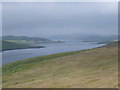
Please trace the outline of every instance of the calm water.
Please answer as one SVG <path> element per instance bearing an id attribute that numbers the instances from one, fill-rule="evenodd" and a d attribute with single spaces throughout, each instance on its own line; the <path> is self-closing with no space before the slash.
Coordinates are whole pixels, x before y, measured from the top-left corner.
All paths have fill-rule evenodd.
<path id="1" fill-rule="evenodd" d="M 47 55 L 56 53 L 65 52 L 79 50 L 88 49 L 98 47 L 103 45 L 105 44 L 98 44 L 90 42 L 70 41 L 71 42 L 59 43 L 54 43 L 48 44 L 44 44 L 45 46 L 45 48 L 28 49 L 24 49 L 12 50 L 2 52 L 2 63 L 4 64 L 12 62 L 19 60 L 30 58 L 38 56 Z"/>

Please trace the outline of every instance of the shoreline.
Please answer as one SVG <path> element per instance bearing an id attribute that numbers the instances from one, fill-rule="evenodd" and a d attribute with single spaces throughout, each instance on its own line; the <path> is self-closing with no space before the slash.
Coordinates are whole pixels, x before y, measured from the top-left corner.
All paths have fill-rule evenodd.
<path id="1" fill-rule="evenodd" d="M 45 46 L 28 46 L 30 47 L 20 48 L 12 49 L 8 49 L 0 51 L 1 52 L 13 50 L 17 50 L 24 49 L 29 49 L 34 48 L 32 49 L 37 48 L 45 48 Z"/>
<path id="2" fill-rule="evenodd" d="M 34 48 L 32 49 L 39 48 L 45 48 L 45 46 L 30 46 L 21 48 L 10 49 L 2 50 L 2 48 L 0 52 L 8 51 L 13 50 L 19 50 L 22 49 L 20 50 L 25 49 L 29 49 Z M 100 42 L 96 43 L 96 44 L 101 45 L 104 45 L 102 44 L 106 45 L 110 43 L 98 43 Z M 84 41 L 83 40 L 83 42 L 84 42 Z M 99 47 L 99 46 L 98 45 L 98 47 Z"/>
<path id="3" fill-rule="evenodd" d="M 35 88 L 33 87 L 42 88 L 48 88 L 46 87 L 52 88 L 56 88 L 60 87 L 65 88 L 83 88 L 87 87 L 92 88 L 99 88 L 97 87 L 104 88 L 109 88 L 118 87 L 118 82 L 117 84 L 118 78 L 118 66 L 117 68 L 118 62 L 118 54 L 117 49 L 118 51 L 117 43 L 113 43 L 108 45 L 107 45 L 96 48 L 91 49 L 74 51 L 61 53 L 54 54 L 50 55 L 40 56 L 33 58 L 23 60 L 3 65 L 2 70 L 3 68 L 3 87 L 6 88 L 14 87 L 17 88 Z M 83 81 L 81 82 L 78 81 Z M 111 81 L 112 79 L 112 83 Z"/>
<path id="4" fill-rule="evenodd" d="M 49 56 L 57 54 L 68 53 L 74 52 L 78 52 L 90 50 L 103 47 L 109 44 L 104 44 L 104 45 L 96 47 L 95 47 L 88 49 L 76 50 L 74 51 L 62 52 L 51 54 L 39 56 L 37 56 L 30 58 L 25 59 L 17 60 L 16 61 L 3 64 L 1 65 L 5 65 L 11 63 L 22 61 L 35 58 L 40 57 L 44 56 L 42 57 L 47 56 Z"/>

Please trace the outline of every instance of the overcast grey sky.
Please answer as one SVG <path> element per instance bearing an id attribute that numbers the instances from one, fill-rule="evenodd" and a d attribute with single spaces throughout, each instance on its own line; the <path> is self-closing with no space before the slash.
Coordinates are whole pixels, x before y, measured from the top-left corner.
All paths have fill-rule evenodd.
<path id="1" fill-rule="evenodd" d="M 37 3 L 29 2 L 20 2 L 18 3 L 13 2 L 9 3 L 3 3 L 3 8 L 2 6 L 3 12 L 2 22 L 3 26 L 3 35 L 10 35 L 29 36 L 49 37 L 56 35 L 69 34 L 71 35 L 72 33 L 77 34 L 93 34 L 108 35 L 117 34 L 118 30 L 118 25 L 117 27 L 118 21 L 117 2 L 112 3 L 104 2 L 95 2 L 97 3 L 91 2 L 74 2 L 76 3 L 70 2 L 47 2 L 41 2 Z"/>

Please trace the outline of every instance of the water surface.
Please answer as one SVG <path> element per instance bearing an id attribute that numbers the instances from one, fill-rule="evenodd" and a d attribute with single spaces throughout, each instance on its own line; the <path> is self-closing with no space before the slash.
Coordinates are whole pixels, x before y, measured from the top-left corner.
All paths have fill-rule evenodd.
<path id="1" fill-rule="evenodd" d="M 16 61 L 25 59 L 34 57 L 38 56 L 47 55 L 63 52 L 73 51 L 80 50 L 89 49 L 97 47 L 104 45 L 106 44 L 99 44 L 91 42 L 87 42 L 75 41 L 70 41 L 68 42 L 62 43 L 58 43 L 44 44 L 45 46 L 45 48 L 36 48 L 32 49 L 34 48 L 28 49 L 21 49 L 13 50 L 3 51 L 2 54 L 2 64 L 4 64 Z M 37 44 L 40 45 L 42 44 Z"/>

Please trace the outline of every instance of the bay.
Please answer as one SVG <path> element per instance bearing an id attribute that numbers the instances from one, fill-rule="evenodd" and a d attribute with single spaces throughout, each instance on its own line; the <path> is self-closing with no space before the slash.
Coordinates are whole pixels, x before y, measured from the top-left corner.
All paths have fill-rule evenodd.
<path id="1" fill-rule="evenodd" d="M 62 52 L 66 52 L 80 50 L 89 49 L 99 47 L 104 45 L 106 44 L 98 44 L 95 42 L 90 42 L 74 41 L 68 41 L 64 43 L 50 43 L 42 44 L 43 46 L 44 44 L 45 48 L 38 48 L 24 49 L 10 50 L 1 52 L 0 55 L 2 52 L 2 56 L 0 56 L 1 59 L 2 57 L 2 64 L 6 64 L 12 62 L 25 59 L 32 58 L 38 56 L 48 55 Z M 37 44 L 35 45 L 40 46 L 41 44 Z"/>

